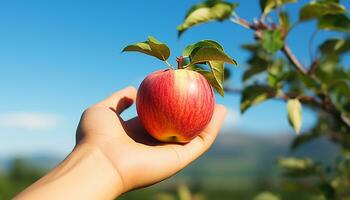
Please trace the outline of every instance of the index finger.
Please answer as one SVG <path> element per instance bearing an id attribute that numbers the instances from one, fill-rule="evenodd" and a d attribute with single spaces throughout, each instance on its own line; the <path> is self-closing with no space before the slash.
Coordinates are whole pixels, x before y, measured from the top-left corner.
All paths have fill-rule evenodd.
<path id="1" fill-rule="evenodd" d="M 119 114 L 124 110 L 133 104 L 133 103 L 136 99 L 137 90 L 134 87 L 130 86 L 114 93 L 110 96 L 98 103 L 94 106 L 100 106 L 107 107 L 112 109 Z"/>

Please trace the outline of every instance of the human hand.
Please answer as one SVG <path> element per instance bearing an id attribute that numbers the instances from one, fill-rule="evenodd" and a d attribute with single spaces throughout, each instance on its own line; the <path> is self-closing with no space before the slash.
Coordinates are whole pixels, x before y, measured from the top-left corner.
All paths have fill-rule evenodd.
<path id="1" fill-rule="evenodd" d="M 176 144 L 162 143 L 155 140 L 145 131 L 137 117 L 124 121 L 120 116 L 121 112 L 131 106 L 135 100 L 137 91 L 134 87 L 129 87 L 115 93 L 106 99 L 87 109 L 83 114 L 78 127 L 77 134 L 77 146 L 84 145 L 88 145 L 93 148 L 99 149 L 110 162 L 119 178 L 120 188 L 120 194 L 130 190 L 156 183 L 171 176 L 182 169 L 209 149 L 216 137 L 224 120 L 227 111 L 225 107 L 221 105 L 216 105 L 213 116 L 208 126 L 195 138 L 190 142 L 186 144 Z"/>

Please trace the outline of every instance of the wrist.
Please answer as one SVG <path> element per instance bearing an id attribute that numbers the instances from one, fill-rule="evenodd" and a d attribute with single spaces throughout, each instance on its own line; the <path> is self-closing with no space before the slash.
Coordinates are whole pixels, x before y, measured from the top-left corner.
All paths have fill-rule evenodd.
<path id="1" fill-rule="evenodd" d="M 24 199 L 28 200 L 35 199 L 67 199 L 67 195 L 71 199 L 113 199 L 123 193 L 123 185 L 122 180 L 118 173 L 109 160 L 99 148 L 86 144 L 78 144 L 71 153 L 65 160 L 49 173 L 15 197 L 16 200 Z"/>
<path id="2" fill-rule="evenodd" d="M 83 143 L 77 145 L 69 156 L 68 158 L 72 156 L 79 160 L 84 166 L 81 175 L 86 174 L 89 178 L 90 183 L 93 183 L 95 189 L 97 193 L 102 194 L 105 198 L 99 198 L 102 199 L 110 199 L 115 198 L 123 193 L 123 182 L 121 177 L 119 173 L 110 160 L 103 152 L 99 147 L 89 144 Z"/>

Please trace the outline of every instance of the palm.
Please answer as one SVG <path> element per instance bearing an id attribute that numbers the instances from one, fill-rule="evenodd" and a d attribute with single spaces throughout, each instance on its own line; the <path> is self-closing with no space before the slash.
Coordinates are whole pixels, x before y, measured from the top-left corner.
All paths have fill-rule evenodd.
<path id="1" fill-rule="evenodd" d="M 80 122 L 77 133 L 77 138 L 79 143 L 83 142 L 91 144 L 100 148 L 112 163 L 115 168 L 121 176 L 124 186 L 125 191 L 135 188 L 155 183 L 173 175 L 199 156 L 210 147 L 216 136 L 222 122 L 225 110 L 222 106 L 217 106 L 214 113 L 213 119 L 205 131 L 189 143 L 185 144 L 167 144 L 159 142 L 154 139 L 145 131 L 137 117 L 136 117 L 125 122 L 119 115 L 126 108 L 131 105 L 136 96 L 136 90 L 132 88 L 127 88 L 115 94 L 103 101 L 88 109 L 84 114 Z"/>

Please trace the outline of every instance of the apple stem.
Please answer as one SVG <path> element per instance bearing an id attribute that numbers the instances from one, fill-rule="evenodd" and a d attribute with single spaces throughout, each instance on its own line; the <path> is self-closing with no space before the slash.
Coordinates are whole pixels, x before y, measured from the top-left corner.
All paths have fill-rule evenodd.
<path id="1" fill-rule="evenodd" d="M 168 61 L 164 60 L 164 62 L 168 67 L 170 69 L 175 69 L 173 67 Z"/>
<path id="2" fill-rule="evenodd" d="M 181 57 L 177 57 L 176 60 L 178 64 L 178 69 L 182 69 L 182 63 L 184 58 L 182 57 L 184 56 L 179 56 Z"/>

